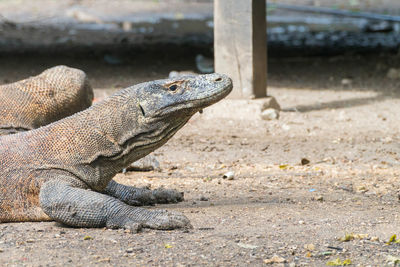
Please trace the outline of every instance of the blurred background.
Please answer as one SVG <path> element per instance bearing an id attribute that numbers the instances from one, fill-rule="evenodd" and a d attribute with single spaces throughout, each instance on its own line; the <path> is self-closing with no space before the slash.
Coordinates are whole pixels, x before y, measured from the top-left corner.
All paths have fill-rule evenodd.
<path id="1" fill-rule="evenodd" d="M 69 0 L 65 1 L 45 0 L 30 1 L 24 0 L 0 0 L 0 65 L 0 83 L 5 83 L 37 73 L 46 68 L 60 63 L 84 69 L 93 79 L 94 88 L 120 88 L 140 81 L 167 76 L 173 70 L 182 71 L 207 72 L 212 71 L 213 39 L 213 0 L 156 0 L 152 1 L 122 0 L 111 1 L 99 0 Z M 283 0 L 279 1 L 268 1 L 267 9 L 268 27 L 268 58 L 307 57 L 321 57 L 342 55 L 389 54 L 397 54 L 400 42 L 400 19 L 395 16 L 400 14 L 400 2 L 393 0 Z M 378 15 L 390 15 L 393 21 L 382 19 Z M 344 15 L 335 13 L 344 11 Z M 369 16 L 362 16 L 367 11 Z M 378 20 L 371 17 L 378 16 Z"/>

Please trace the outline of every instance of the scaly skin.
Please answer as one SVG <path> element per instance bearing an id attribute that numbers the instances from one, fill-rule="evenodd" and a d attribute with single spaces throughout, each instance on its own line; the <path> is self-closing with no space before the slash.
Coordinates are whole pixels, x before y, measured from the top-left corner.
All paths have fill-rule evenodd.
<path id="1" fill-rule="evenodd" d="M 85 73 L 80 70 L 63 66 L 58 66 L 46 70 L 37 76 L 13 83 L 0 86 L 0 135 L 12 134 L 22 131 L 31 130 L 48 124 L 71 115 L 87 108 L 92 104 L 93 92 Z"/>
<path id="2" fill-rule="evenodd" d="M 35 129 L 83 110 L 87 108 L 91 105 L 93 97 L 93 92 L 85 73 L 80 70 L 64 66 L 57 66 L 46 70 L 39 75 L 17 82 L 0 86 L 0 135 L 5 135 Z M 131 205 L 152 205 L 158 203 L 175 203 L 183 200 L 183 194 L 174 190 L 159 189 L 151 191 L 145 188 L 137 188 L 128 186 L 120 185 L 114 182 L 106 190 L 113 194 L 116 189 L 124 191 L 125 196 L 125 201 Z"/>
<path id="3" fill-rule="evenodd" d="M 95 227 L 126 228 L 136 231 L 142 227 L 158 229 L 170 229 L 190 227 L 190 221 L 181 213 L 162 210 L 148 210 L 131 205 L 150 202 L 157 198 L 172 202 L 170 194 L 159 193 L 120 185 L 112 181 L 113 176 L 131 163 L 155 150 L 169 140 L 195 113 L 225 97 L 232 90 L 232 82 L 226 75 L 211 74 L 172 80 L 161 80 L 140 84 L 120 91 L 101 102 L 83 111 L 39 129 L 6 136 L 0 139 L 0 222 L 55 220 L 75 227 Z M 175 195 L 173 201 L 181 201 L 182 195 Z"/>

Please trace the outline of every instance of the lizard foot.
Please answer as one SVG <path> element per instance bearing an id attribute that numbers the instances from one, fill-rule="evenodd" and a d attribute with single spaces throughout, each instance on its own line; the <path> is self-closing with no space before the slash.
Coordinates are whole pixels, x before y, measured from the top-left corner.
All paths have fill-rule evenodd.
<path id="1" fill-rule="evenodd" d="M 138 187 L 129 186 L 120 184 L 112 180 L 110 181 L 105 190 L 104 193 L 119 199 L 129 205 L 134 206 L 150 205 L 159 204 L 175 203 L 180 202 L 184 200 L 183 192 L 171 189 L 166 189 L 162 187 L 152 190 L 147 187 L 138 188 Z"/>
<path id="2" fill-rule="evenodd" d="M 179 212 L 162 210 L 155 210 L 151 212 L 156 213 L 154 217 L 150 218 L 146 221 L 143 222 L 143 227 L 148 228 L 162 230 L 170 230 L 180 228 L 192 229 L 193 228 L 189 220 L 186 216 Z"/>

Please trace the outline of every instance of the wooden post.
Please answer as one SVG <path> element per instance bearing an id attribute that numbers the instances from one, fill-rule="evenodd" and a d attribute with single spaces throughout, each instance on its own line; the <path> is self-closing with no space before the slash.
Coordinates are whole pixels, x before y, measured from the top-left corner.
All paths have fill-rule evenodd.
<path id="1" fill-rule="evenodd" d="M 231 97 L 236 98 L 253 98 L 266 96 L 267 76 L 267 56 L 266 33 L 266 0 L 214 0 L 214 48 L 215 68 L 216 72 L 227 74 L 233 79 L 234 87 Z"/>

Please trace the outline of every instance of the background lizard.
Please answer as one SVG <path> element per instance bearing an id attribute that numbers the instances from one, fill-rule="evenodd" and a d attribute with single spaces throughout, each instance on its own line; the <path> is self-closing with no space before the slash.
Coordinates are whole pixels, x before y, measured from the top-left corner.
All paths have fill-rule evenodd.
<path id="1" fill-rule="evenodd" d="M 57 66 L 46 70 L 39 75 L 17 82 L 0 86 L 0 135 L 12 134 L 17 132 L 31 130 L 45 125 L 71 115 L 87 108 L 92 104 L 93 92 L 85 73 L 83 71 L 65 66 Z"/>

